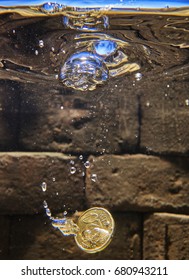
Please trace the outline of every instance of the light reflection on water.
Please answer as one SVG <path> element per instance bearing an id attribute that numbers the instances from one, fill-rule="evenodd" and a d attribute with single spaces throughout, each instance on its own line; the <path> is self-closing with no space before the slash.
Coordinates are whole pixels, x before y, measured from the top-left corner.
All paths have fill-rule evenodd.
<path id="1" fill-rule="evenodd" d="M 120 0 L 106 0 L 102 2 L 101 0 L 97 0 L 95 1 L 91 0 L 87 0 L 83 1 L 75 0 L 71 1 L 71 5 L 69 0 L 58 0 L 57 3 L 68 6 L 80 6 L 88 7 L 92 6 L 94 7 L 98 6 L 100 7 L 108 5 L 126 7 L 142 7 L 151 8 L 149 7 L 156 8 L 161 8 L 169 6 L 170 7 L 180 7 L 189 5 L 187 0 L 170 0 L 166 1 L 160 0 L 153 1 L 149 0 L 136 0 L 132 1 Z M 5 1 L 0 1 L 0 5 L 4 6 L 8 6 L 29 5 L 40 5 L 44 3 L 44 1 L 38 0 L 21 0 L 17 1 L 11 0 L 7 0 Z"/>

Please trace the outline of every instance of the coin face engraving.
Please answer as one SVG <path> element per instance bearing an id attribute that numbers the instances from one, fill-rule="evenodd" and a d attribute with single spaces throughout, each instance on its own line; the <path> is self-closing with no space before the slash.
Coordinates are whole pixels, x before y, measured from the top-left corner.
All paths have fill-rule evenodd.
<path id="1" fill-rule="evenodd" d="M 93 207 L 83 213 L 79 218 L 77 224 L 79 228 L 78 232 L 74 237 L 77 244 L 81 249 L 89 253 L 93 253 L 98 252 L 104 249 L 110 242 L 113 236 L 114 228 L 114 221 L 111 215 L 107 210 L 103 208 Z"/>

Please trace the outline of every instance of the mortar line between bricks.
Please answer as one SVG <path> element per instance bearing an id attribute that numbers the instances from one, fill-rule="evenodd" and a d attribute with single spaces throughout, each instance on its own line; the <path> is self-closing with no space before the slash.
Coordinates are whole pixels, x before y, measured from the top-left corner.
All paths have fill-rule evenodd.
<path id="1" fill-rule="evenodd" d="M 138 110 L 137 114 L 138 116 L 138 135 L 136 151 L 138 151 L 135 153 L 139 153 L 141 148 L 141 130 L 142 120 L 142 116 L 141 101 L 141 96 L 138 95 L 137 98 L 138 106 Z"/>
<path id="2" fill-rule="evenodd" d="M 140 248 L 141 252 L 141 260 L 144 260 L 144 250 L 143 252 L 144 248 L 144 223 L 145 215 L 143 212 L 141 215 L 141 244 Z"/>
<path id="3" fill-rule="evenodd" d="M 18 86 L 18 120 L 16 134 L 16 142 L 17 150 L 20 150 L 21 149 L 20 142 L 21 126 L 21 116 L 22 118 L 21 113 L 21 97 L 20 86 Z"/>
<path id="4" fill-rule="evenodd" d="M 165 241 L 164 239 L 165 243 L 164 245 L 165 251 L 164 259 L 166 260 L 169 260 L 168 254 L 169 244 L 168 229 L 168 225 L 165 225 Z"/>
<path id="5" fill-rule="evenodd" d="M 11 259 L 11 246 L 12 232 L 12 222 L 13 224 L 12 217 L 10 216 L 8 216 L 9 220 L 9 227 L 8 242 L 8 246 L 7 259 Z"/>

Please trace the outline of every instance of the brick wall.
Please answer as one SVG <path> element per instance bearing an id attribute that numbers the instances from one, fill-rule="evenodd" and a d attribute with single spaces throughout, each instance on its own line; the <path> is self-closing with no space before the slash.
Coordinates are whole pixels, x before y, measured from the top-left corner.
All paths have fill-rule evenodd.
<path id="1" fill-rule="evenodd" d="M 189 107 L 186 103 L 188 96 L 186 71 L 179 74 L 176 68 L 177 80 L 173 81 L 171 73 L 165 77 L 145 78 L 133 84 L 133 76 L 112 80 L 104 87 L 88 93 L 66 90 L 58 85 L 44 85 L 39 80 L 35 83 L 23 83 L 3 81 L 0 86 L 0 229 L 0 258 L 5 259 L 189 259 L 189 253 L 189 166 L 188 162 L 189 144 Z M 49 206 L 54 215 L 66 210 L 70 215 L 77 210 L 79 212 L 93 206 L 101 206 L 110 210 L 115 220 L 116 230 L 111 244 L 102 252 L 90 255 L 80 250 L 76 245 L 72 237 L 63 237 L 59 231 L 52 228 L 43 208 L 44 198 L 48 201 Z M 71 160 L 75 162 L 76 173 L 70 174 Z M 47 191 L 43 193 L 40 186 L 44 180 L 47 184 Z M 88 159 L 91 167 L 85 168 L 84 163 Z M 83 161 L 79 159 L 79 155 L 83 155 Z"/>

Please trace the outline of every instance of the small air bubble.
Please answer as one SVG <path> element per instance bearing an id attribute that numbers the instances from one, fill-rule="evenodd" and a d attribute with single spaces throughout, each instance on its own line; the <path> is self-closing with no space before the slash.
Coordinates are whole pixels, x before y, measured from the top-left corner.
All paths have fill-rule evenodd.
<path id="1" fill-rule="evenodd" d="M 65 108 L 62 106 L 59 108 L 62 110 Z"/>
<path id="2" fill-rule="evenodd" d="M 76 170 L 76 168 L 75 167 L 71 167 L 70 169 L 70 173 L 73 174 L 75 174 Z"/>
<path id="3" fill-rule="evenodd" d="M 55 176 L 54 178 L 53 176 L 52 181 L 55 182 L 56 180 Z"/>
<path id="4" fill-rule="evenodd" d="M 168 88 L 171 86 L 168 84 L 167 87 Z"/>
<path id="5" fill-rule="evenodd" d="M 189 99 L 186 99 L 185 102 L 186 106 L 189 106 Z"/>
<path id="6" fill-rule="evenodd" d="M 46 182 L 44 182 L 41 184 L 41 188 L 44 193 L 47 189 L 47 185 Z"/>
<path id="7" fill-rule="evenodd" d="M 39 47 L 42 48 L 44 47 L 44 44 L 43 40 L 39 40 Z"/>
<path id="8" fill-rule="evenodd" d="M 138 72 L 138 73 L 135 74 L 135 77 L 137 81 L 141 80 L 142 78 L 142 74 Z"/>
<path id="9" fill-rule="evenodd" d="M 45 209 L 48 208 L 48 205 L 46 201 L 44 199 L 43 206 Z"/>
<path id="10" fill-rule="evenodd" d="M 67 215 L 67 211 L 65 211 L 63 213 L 65 217 Z"/>
<path id="11" fill-rule="evenodd" d="M 35 50 L 35 55 L 38 55 L 39 54 L 38 50 Z"/>
<path id="12" fill-rule="evenodd" d="M 150 102 L 148 102 L 150 101 L 146 102 L 146 106 L 149 107 L 150 106 Z"/>
<path id="13" fill-rule="evenodd" d="M 83 160 L 83 155 L 80 155 L 79 158 L 81 160 Z"/>
<path id="14" fill-rule="evenodd" d="M 88 161 L 87 160 L 84 164 L 85 168 L 89 168 L 90 166 L 90 162 Z"/>
<path id="15" fill-rule="evenodd" d="M 92 175 L 91 173 L 91 181 L 96 182 L 97 180 L 97 175 L 93 173 Z"/>
<path id="16" fill-rule="evenodd" d="M 17 32 L 13 29 L 12 31 L 14 35 L 16 33 Z"/>
<path id="17" fill-rule="evenodd" d="M 51 212 L 49 208 L 46 208 L 46 215 L 50 217 L 51 217 Z"/>

